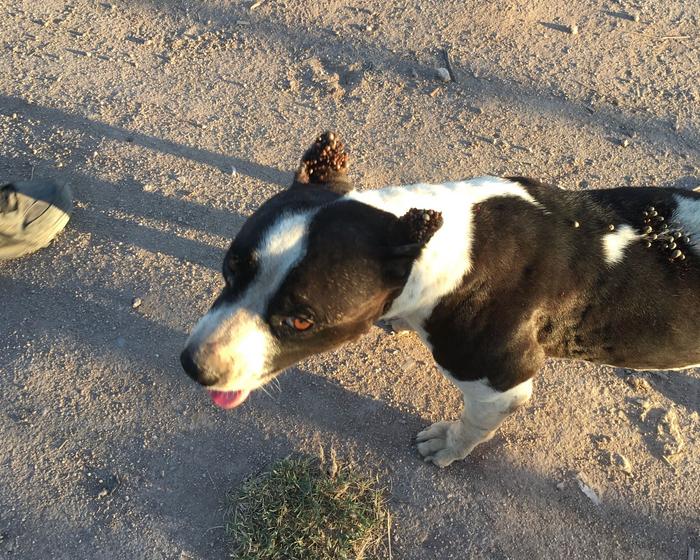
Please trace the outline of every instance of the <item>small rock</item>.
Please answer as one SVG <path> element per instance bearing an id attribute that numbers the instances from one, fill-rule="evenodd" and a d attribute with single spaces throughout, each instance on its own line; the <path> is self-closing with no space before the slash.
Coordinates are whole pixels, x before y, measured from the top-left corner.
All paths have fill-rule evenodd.
<path id="1" fill-rule="evenodd" d="M 670 465 L 684 453 L 685 441 L 679 426 L 677 414 L 673 408 L 668 408 L 659 421 L 657 428 L 657 432 L 659 439 L 663 446 L 663 457 Z"/>
<path id="2" fill-rule="evenodd" d="M 135 309 L 141 306 L 142 304 L 142 299 L 138 297 L 135 297 L 132 301 L 132 308 Z"/>
<path id="3" fill-rule="evenodd" d="M 626 379 L 627 382 L 631 387 L 637 391 L 645 392 L 649 392 L 653 389 L 647 380 L 639 377 L 631 376 Z"/>
<path id="4" fill-rule="evenodd" d="M 404 372 L 412 372 L 416 367 L 416 362 L 412 359 L 408 358 L 401 363 L 401 367 Z"/>
<path id="5" fill-rule="evenodd" d="M 566 483 L 562 481 L 556 484 L 556 488 L 561 491 L 563 491 L 566 486 Z"/>
<path id="6" fill-rule="evenodd" d="M 622 139 L 621 146 L 624 147 L 628 147 L 630 143 L 628 139 L 624 139 L 623 141 Z"/>
<path id="7" fill-rule="evenodd" d="M 623 472 L 628 476 L 632 474 L 632 468 L 631 464 L 627 458 L 623 455 L 619 453 L 615 452 L 610 452 L 610 461 L 611 465 L 617 468 Z"/>
<path id="8" fill-rule="evenodd" d="M 436 69 L 436 77 L 440 80 L 444 82 L 449 82 L 451 81 L 451 77 L 450 73 L 448 69 L 443 67 L 441 67 Z"/>
<path id="9" fill-rule="evenodd" d="M 97 498 L 105 498 L 108 494 L 109 493 L 107 489 L 105 488 L 104 488 L 98 493 Z"/>
<path id="10" fill-rule="evenodd" d="M 576 24 L 572 24 L 569 26 L 569 30 L 570 34 L 574 35 L 578 35 L 579 31 L 579 29 L 577 25 Z"/>
<path id="11" fill-rule="evenodd" d="M 641 408 L 640 420 L 645 421 L 647 415 L 653 406 L 653 402 L 649 399 L 640 397 L 633 399 Z"/>

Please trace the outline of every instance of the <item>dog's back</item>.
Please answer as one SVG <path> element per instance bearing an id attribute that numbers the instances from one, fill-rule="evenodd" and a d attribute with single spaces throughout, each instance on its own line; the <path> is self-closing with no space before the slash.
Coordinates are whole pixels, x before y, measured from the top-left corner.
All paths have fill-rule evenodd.
<path id="1" fill-rule="evenodd" d="M 464 328 L 475 341 L 474 353 L 483 353 L 484 341 L 498 339 L 512 321 L 512 336 L 522 336 L 528 329 L 546 356 L 580 359 L 640 369 L 673 369 L 700 363 L 700 193 L 677 189 L 627 188 L 573 192 L 514 177 L 514 181 L 522 184 L 539 206 L 528 205 L 514 199 L 491 199 L 474 209 L 474 264 L 462 287 L 449 299 L 469 301 L 476 323 Z M 446 305 L 433 324 L 454 313 L 455 306 Z M 478 335 L 480 323 L 497 332 Z"/>

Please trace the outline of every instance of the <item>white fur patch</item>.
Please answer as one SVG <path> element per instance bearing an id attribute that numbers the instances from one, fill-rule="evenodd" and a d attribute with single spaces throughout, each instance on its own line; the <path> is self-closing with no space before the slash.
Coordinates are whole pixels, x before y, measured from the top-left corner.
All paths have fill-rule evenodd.
<path id="1" fill-rule="evenodd" d="M 486 379 L 464 382 L 455 380 L 450 374 L 441 368 L 443 372 L 463 393 L 464 408 L 460 420 L 452 422 L 437 422 L 417 435 L 418 449 L 425 459 L 441 467 L 445 467 L 454 461 L 463 459 L 479 444 L 489 440 L 493 435 L 500 424 L 514 411 L 530 399 L 532 392 L 532 378 L 504 392 L 493 389 Z"/>
<path id="2" fill-rule="evenodd" d="M 393 303 L 385 317 L 400 317 L 406 320 L 412 327 L 420 332 L 422 323 L 429 315 L 439 299 L 459 286 L 465 274 L 471 270 L 472 226 L 473 206 L 494 197 L 516 197 L 539 207 L 539 203 L 518 183 L 495 177 L 479 177 L 471 180 L 441 184 L 420 184 L 398 187 L 391 187 L 378 190 L 349 193 L 345 198 L 357 200 L 401 217 L 412 208 L 437 210 L 442 213 L 443 225 L 430 240 L 414 264 L 409 278 L 401 294 Z"/>
<path id="3" fill-rule="evenodd" d="M 533 388 L 533 383 L 531 378 L 506 391 L 499 391 L 490 386 L 487 379 L 466 382 L 456 380 L 451 376 L 447 376 L 460 390 L 463 394 L 466 402 L 470 402 L 474 406 L 483 406 L 487 408 L 495 408 L 502 411 L 510 411 L 530 399 Z"/>
<path id="4" fill-rule="evenodd" d="M 237 302 L 231 305 L 223 304 L 205 314 L 193 329 L 187 344 L 208 349 L 202 353 L 206 360 L 200 367 L 209 368 L 218 373 L 220 381 L 213 389 L 224 391 L 247 389 L 251 390 L 263 384 L 261 378 L 268 372 L 269 364 L 276 351 L 275 340 L 263 316 L 269 302 L 292 268 L 305 255 L 308 227 L 312 212 L 284 216 L 268 230 L 255 252 L 258 264 L 258 273 Z"/>
<path id="5" fill-rule="evenodd" d="M 604 235 L 602 239 L 604 258 L 607 264 L 612 265 L 621 262 L 624 256 L 624 252 L 628 245 L 640 237 L 633 227 L 625 224 L 617 227 L 615 231 Z"/>
<path id="6" fill-rule="evenodd" d="M 684 232 L 690 236 L 690 245 L 696 253 L 700 254 L 700 200 L 687 198 L 676 195 L 674 197 L 677 203 L 677 208 L 672 217 L 672 221 L 681 225 Z"/>

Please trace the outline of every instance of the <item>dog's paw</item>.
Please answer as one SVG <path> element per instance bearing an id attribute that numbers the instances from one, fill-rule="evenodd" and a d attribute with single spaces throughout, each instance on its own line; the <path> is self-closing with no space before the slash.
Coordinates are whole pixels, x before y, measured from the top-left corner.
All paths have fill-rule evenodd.
<path id="1" fill-rule="evenodd" d="M 467 454 L 461 446 L 454 446 L 457 439 L 455 436 L 461 428 L 461 422 L 456 422 L 442 421 L 432 424 L 431 426 L 417 434 L 416 439 L 418 451 L 423 457 L 425 462 L 431 462 L 440 467 L 446 467 L 456 460 L 463 459 Z"/>
<path id="2" fill-rule="evenodd" d="M 325 184 L 343 187 L 345 191 L 350 190 L 350 185 L 347 177 L 349 158 L 343 143 L 336 133 L 328 131 L 320 135 L 303 156 L 298 170 L 296 174 L 296 181 L 300 183 L 315 184 Z"/>

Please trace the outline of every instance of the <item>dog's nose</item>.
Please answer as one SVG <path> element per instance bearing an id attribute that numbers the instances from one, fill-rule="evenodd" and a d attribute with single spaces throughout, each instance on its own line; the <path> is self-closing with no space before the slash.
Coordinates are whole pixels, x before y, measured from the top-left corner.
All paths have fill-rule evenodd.
<path id="1" fill-rule="evenodd" d="M 194 380 L 204 386 L 213 386 L 218 380 L 217 376 L 211 374 L 203 370 L 197 363 L 194 357 L 194 353 L 190 347 L 186 347 L 182 352 L 180 356 L 181 365 L 187 374 Z"/>

